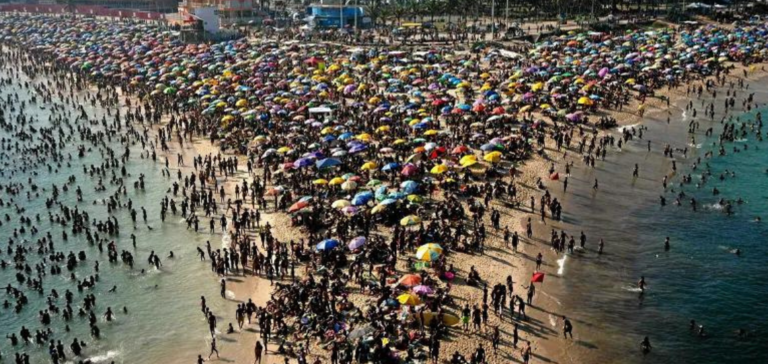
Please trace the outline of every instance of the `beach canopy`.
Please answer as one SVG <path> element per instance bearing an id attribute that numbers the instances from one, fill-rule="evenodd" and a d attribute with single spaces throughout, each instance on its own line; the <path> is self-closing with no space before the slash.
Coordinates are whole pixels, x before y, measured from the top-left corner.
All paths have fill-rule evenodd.
<path id="1" fill-rule="evenodd" d="M 319 251 L 331 250 L 339 245 L 339 241 L 335 239 L 325 239 L 316 245 L 316 249 Z"/>
<path id="2" fill-rule="evenodd" d="M 417 250 L 415 257 L 421 261 L 426 261 L 428 262 L 437 260 L 443 252 L 443 248 L 440 245 L 431 243 L 420 246 Z"/>
<path id="3" fill-rule="evenodd" d="M 399 302 L 404 305 L 415 306 L 421 304 L 422 302 L 419 296 L 415 294 L 411 293 L 406 293 L 399 295 L 397 298 L 398 302 Z"/>
<path id="4" fill-rule="evenodd" d="M 359 249 L 365 245 L 367 239 L 363 236 L 359 236 L 352 239 L 348 244 L 348 248 L 351 250 L 355 250 Z"/>
<path id="5" fill-rule="evenodd" d="M 449 313 L 444 313 L 439 314 L 434 312 L 430 312 L 420 312 L 412 314 L 411 313 L 409 317 L 414 320 L 422 323 L 423 325 L 428 326 L 431 321 L 435 319 L 441 319 L 443 323 L 447 326 L 454 326 L 460 324 L 460 319 L 456 316 Z"/>
<path id="6" fill-rule="evenodd" d="M 316 167 L 319 169 L 324 169 L 333 167 L 341 164 L 340 160 L 336 158 L 325 158 L 327 159 L 323 159 L 316 162 Z"/>
<path id="7" fill-rule="evenodd" d="M 420 276 L 415 274 L 406 274 L 398 280 L 398 284 L 403 286 L 410 287 L 416 286 L 422 283 L 422 280 Z"/>
<path id="8" fill-rule="evenodd" d="M 319 106 L 321 107 L 317 107 L 309 108 L 309 112 L 310 114 L 327 113 L 331 113 L 333 110 L 330 108 L 326 106 Z"/>
<path id="9" fill-rule="evenodd" d="M 400 224 L 403 226 L 411 226 L 419 224 L 422 221 L 420 217 L 414 215 L 410 215 L 405 217 L 400 220 Z"/>
<path id="10" fill-rule="evenodd" d="M 419 295 L 430 295 L 434 293 L 434 289 L 428 286 L 424 285 L 417 285 L 411 289 L 412 292 Z"/>

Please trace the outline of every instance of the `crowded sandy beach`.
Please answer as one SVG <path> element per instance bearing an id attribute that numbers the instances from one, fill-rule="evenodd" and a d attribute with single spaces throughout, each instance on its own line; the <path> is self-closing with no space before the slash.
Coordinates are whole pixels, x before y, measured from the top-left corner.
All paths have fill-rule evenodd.
<path id="1" fill-rule="evenodd" d="M 181 308 L 198 316 L 198 321 L 175 323 L 187 330 L 205 332 L 205 347 L 196 352 L 175 352 L 156 362 L 315 363 L 493 363 L 588 362 L 601 347 L 580 329 L 597 325 L 579 318 L 579 307 L 567 305 L 565 266 L 589 259 L 616 260 L 612 242 L 582 230 L 568 203 L 573 193 L 610 194 L 611 184 L 587 174 L 596 169 L 626 170 L 627 185 L 657 166 L 612 164 L 613 156 L 623 153 L 654 153 L 672 161 L 662 180 L 654 181 L 662 203 L 696 209 L 696 200 L 663 196 L 692 181 L 676 169 L 705 164 L 687 157 L 694 139 L 719 135 L 719 149 L 750 132 L 760 138 L 762 121 L 759 113 L 737 132 L 733 124 L 715 132 L 703 122 L 736 123 L 732 119 L 714 120 L 715 108 L 726 115 L 759 107 L 748 85 L 764 76 L 768 24 L 758 19 L 729 24 L 658 24 L 611 33 L 577 30 L 506 49 L 480 43 L 463 52 L 442 46 L 416 47 L 345 45 L 294 34 L 261 34 L 222 43 L 185 44 L 172 32 L 153 24 L 42 15 L 4 14 L 0 18 L 4 99 L 0 102 L 3 158 L 2 228 L 10 234 L 0 257 L 1 268 L 16 280 L 5 282 L 3 317 L 21 317 L 35 301 L 44 305 L 31 321 L 15 320 L 2 347 L 3 361 L 17 363 L 137 362 L 128 357 L 91 359 L 88 350 L 114 320 L 142 320 L 132 314 L 132 302 L 100 303 L 122 287 L 100 284 L 99 271 L 122 266 L 121 274 L 174 273 L 168 262 L 181 259 L 219 286 Z M 206 244 L 183 244 L 183 251 L 168 249 L 163 240 L 142 241 L 133 234 L 161 229 L 165 224 L 177 224 L 206 240 Z M 691 139 L 672 145 L 654 144 L 643 123 L 668 123 L 682 113 L 688 117 Z M 654 332 L 647 332 L 626 355 L 632 363 L 654 355 Z M 135 160 L 161 172 L 162 183 L 150 184 L 125 166 Z M 134 205 L 132 198 L 148 189 L 163 195 L 145 206 Z M 649 283 L 640 275 L 631 281 L 631 294 L 643 296 Z M 69 174 L 74 173 L 62 185 L 50 184 L 42 174 Z M 33 105 L 50 113 L 46 121 L 24 114 Z M 76 169 L 70 166 L 92 154 L 98 163 Z M 20 203 L 25 200 L 47 212 L 33 216 Z M 237 307 L 225 313 L 212 308 L 220 300 Z M 23 102 L 13 95 L 23 89 L 33 97 Z M 86 248 L 72 249 L 69 240 L 83 239 Z M 69 339 L 70 326 L 86 335 Z M 92 190 L 81 190 L 82 180 L 92 180 Z M 76 291 L 58 287 L 65 279 Z M 137 244 L 152 254 L 137 255 Z M 56 233 L 36 233 L 56 225 Z M 672 249 L 668 240 L 658 250 Z"/>

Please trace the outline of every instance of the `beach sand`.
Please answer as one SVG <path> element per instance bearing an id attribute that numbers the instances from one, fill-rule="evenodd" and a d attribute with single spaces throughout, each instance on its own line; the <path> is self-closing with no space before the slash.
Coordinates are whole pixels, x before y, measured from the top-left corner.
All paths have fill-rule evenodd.
<path id="1" fill-rule="evenodd" d="M 501 226 L 521 233 L 521 243 L 517 254 L 503 246 L 502 233 L 491 228 L 490 213 L 484 218 L 488 233 L 485 252 L 481 256 L 456 253 L 448 255 L 448 263 L 453 264 L 463 278 L 473 265 L 489 286 L 504 282 L 509 274 L 515 282 L 515 293 L 523 297 L 535 265 L 536 254 L 543 253 L 543 271 L 549 280 L 565 279 L 559 276 L 561 255 L 549 248 L 549 233 L 552 228 L 558 229 L 563 225 L 549 220 L 542 224 L 537 212 L 531 213 L 528 202 L 531 196 L 538 198 L 542 192 L 535 187 L 537 179 L 548 180 L 549 163 L 554 163 L 558 171 L 562 171 L 566 162 L 582 163 L 577 151 L 568 151 L 567 155 L 556 151 L 548 138 L 545 156 L 534 156 L 518 165 L 518 199 L 521 203 L 521 209 L 514 209 L 497 200 L 491 200 L 489 208 L 497 208 L 501 213 Z M 533 354 L 532 362 L 562 363 L 574 362 L 574 358 L 589 358 L 591 348 L 588 338 L 562 339 L 562 315 L 578 309 L 573 307 L 563 307 L 560 301 L 564 293 L 548 287 L 546 282 L 537 286 L 537 294 L 527 311 L 528 319 L 521 327 L 521 342 L 516 350 L 511 344 L 513 325 L 507 316 L 503 321 L 491 312 L 488 326 L 483 333 L 463 332 L 459 326 L 454 327 L 440 350 L 445 360 L 456 350 L 467 357 L 481 343 L 488 349 L 488 363 L 520 362 L 520 349 L 529 341 Z M 255 323 L 231 335 L 224 334 L 219 346 L 223 361 L 248 364 L 254 360 L 253 346 L 260 337 Z M 272 287 L 267 278 L 247 276 L 227 276 L 229 299 L 239 302 L 246 302 L 250 299 L 257 305 L 263 307 L 270 298 Z M 191 142 L 187 140 L 181 148 L 178 143 L 169 143 L 170 150 L 165 154 L 171 161 L 172 181 L 178 168 L 185 176 L 194 170 L 190 164 L 195 156 L 224 153 L 207 139 L 197 139 Z M 269 223 L 273 228 L 273 234 L 278 241 L 285 242 L 307 236 L 297 228 L 293 227 L 287 214 L 269 208 L 262 212 L 262 224 Z M 639 103 L 634 99 L 623 111 L 601 110 L 596 115 L 609 115 L 617 119 L 619 127 L 643 125 L 644 118 L 637 114 Z M 451 294 L 458 305 L 482 304 L 482 290 L 457 282 L 452 287 Z M 234 186 L 245 178 L 251 183 L 252 179 L 244 169 L 246 158 L 239 155 L 241 168 L 238 174 L 218 183 L 224 185 L 228 195 L 234 195 Z M 669 113 L 665 102 L 650 96 L 645 103 L 645 112 L 648 118 Z M 502 336 L 502 343 L 498 354 L 494 355 L 490 346 L 491 327 L 499 325 Z M 685 98 L 685 85 L 676 90 L 662 90 L 672 105 Z M 284 363 L 284 358 L 271 352 L 277 348 L 277 342 L 271 341 L 263 363 Z M 310 363 L 319 357 L 322 363 L 329 362 L 328 352 L 314 344 L 310 352 Z M 371 297 L 355 292 L 349 298 L 358 306 L 369 301 Z M 534 237 L 530 240 L 524 237 L 526 219 L 530 217 L 533 223 Z M 230 322 L 235 323 L 234 312 L 226 312 L 220 324 L 222 331 Z M 211 245 L 215 248 L 221 247 L 223 235 L 218 232 L 211 235 Z M 181 154 L 187 163 L 186 167 L 175 166 L 176 154 Z M 754 80 L 766 74 L 756 69 L 747 79 Z M 401 258 L 397 267 L 400 273 L 405 271 L 405 260 Z M 732 74 L 734 78 L 742 76 L 740 65 Z M 161 124 L 152 126 L 156 130 L 169 121 L 167 115 Z M 600 131 L 600 135 L 617 132 L 613 129 Z M 562 182 L 547 181 L 548 188 Z M 297 268 L 300 277 L 305 273 L 303 267 Z M 459 307 L 452 307 L 451 311 L 458 315 Z M 261 176 L 264 171 L 256 170 L 254 175 Z M 575 138 L 571 145 L 577 144 L 579 140 Z M 184 354 L 190 358 L 197 353 Z M 165 162 L 161 156 L 157 163 Z M 386 235 L 387 231 L 375 232 Z"/>

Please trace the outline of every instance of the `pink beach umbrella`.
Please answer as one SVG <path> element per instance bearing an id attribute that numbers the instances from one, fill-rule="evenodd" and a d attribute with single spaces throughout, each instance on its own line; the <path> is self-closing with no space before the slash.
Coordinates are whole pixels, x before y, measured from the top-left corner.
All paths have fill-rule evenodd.
<path id="1" fill-rule="evenodd" d="M 412 288 L 413 293 L 420 295 L 429 295 L 434 293 L 434 291 L 431 287 L 424 285 L 418 285 Z"/>
<path id="2" fill-rule="evenodd" d="M 410 163 L 405 165 L 401 171 L 401 175 L 408 177 L 416 174 L 418 170 L 416 166 Z"/>

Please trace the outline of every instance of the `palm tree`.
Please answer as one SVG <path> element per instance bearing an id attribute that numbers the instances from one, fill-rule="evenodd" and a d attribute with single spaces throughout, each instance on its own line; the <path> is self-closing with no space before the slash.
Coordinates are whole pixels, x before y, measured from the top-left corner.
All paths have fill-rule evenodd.
<path id="1" fill-rule="evenodd" d="M 373 0 L 369 6 L 369 11 L 371 18 L 372 22 L 375 26 L 379 18 L 384 18 L 383 14 L 386 8 L 381 0 Z"/>
<path id="2" fill-rule="evenodd" d="M 389 6 L 392 10 L 392 15 L 396 20 L 398 24 L 400 24 L 402 20 L 402 18 L 406 16 L 408 13 L 406 8 L 405 7 L 398 4 L 393 4 Z"/>
<path id="3" fill-rule="evenodd" d="M 409 14 L 409 17 L 413 18 L 415 20 L 417 16 L 422 17 L 423 19 L 424 8 L 423 4 L 419 1 L 414 0 L 410 0 L 407 4 L 407 10 Z"/>
<path id="4" fill-rule="evenodd" d="M 435 15 L 439 13 L 444 14 L 446 9 L 446 6 L 445 8 L 446 3 L 442 1 L 438 0 L 430 0 L 426 5 L 426 9 L 430 16 L 430 20 L 434 23 Z"/>
<path id="5" fill-rule="evenodd" d="M 458 11 L 461 4 L 460 0 L 447 0 L 445 4 L 445 13 L 447 13 L 448 17 L 448 23 L 451 23 L 452 17 L 453 14 Z"/>

